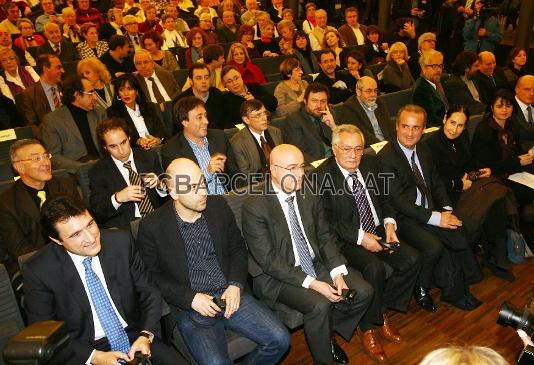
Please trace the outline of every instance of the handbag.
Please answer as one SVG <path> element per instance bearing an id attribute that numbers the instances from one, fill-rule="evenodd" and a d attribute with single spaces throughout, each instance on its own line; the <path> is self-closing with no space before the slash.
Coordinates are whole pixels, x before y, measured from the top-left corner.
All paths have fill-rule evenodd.
<path id="1" fill-rule="evenodd" d="M 523 236 L 516 231 L 511 229 L 507 229 L 507 243 L 506 241 L 507 249 L 507 256 L 510 261 L 515 264 L 518 264 L 524 261 L 527 246 Z"/>

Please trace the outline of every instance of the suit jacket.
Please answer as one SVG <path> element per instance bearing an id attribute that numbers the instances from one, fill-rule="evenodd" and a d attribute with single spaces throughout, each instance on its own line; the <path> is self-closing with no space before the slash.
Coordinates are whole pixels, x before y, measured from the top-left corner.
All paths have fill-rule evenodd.
<path id="1" fill-rule="evenodd" d="M 442 181 L 438 171 L 433 162 L 431 152 L 425 144 L 418 143 L 416 149 L 423 177 L 427 186 L 431 193 L 434 204 L 433 209 L 428 209 L 424 207 L 416 205 L 417 192 L 417 188 L 410 162 L 406 158 L 396 139 L 389 143 L 377 154 L 382 167 L 382 172 L 392 174 L 392 178 L 388 180 L 389 193 L 392 205 L 399 214 L 400 219 L 408 218 L 421 224 L 426 225 L 432 213 L 432 210 L 441 211 L 444 206 L 451 206 L 451 202 L 447 193 L 446 187 Z"/>
<path id="2" fill-rule="evenodd" d="M 109 38 L 117 33 L 116 29 L 108 22 L 106 22 L 99 27 L 98 31 L 99 35 L 99 39 L 105 40 L 109 40 Z M 125 34 L 126 30 L 121 27 L 122 29 L 123 34 Z"/>
<path id="3" fill-rule="evenodd" d="M 322 84 L 328 87 L 329 91 L 329 103 L 336 104 L 344 102 L 352 95 L 354 94 L 354 90 L 346 89 L 341 89 L 333 87 L 334 83 L 340 80 L 344 82 L 348 86 L 352 83 L 347 72 L 341 70 L 335 72 L 335 80 L 330 79 L 324 72 L 320 71 L 318 75 L 314 80 L 314 81 Z"/>
<path id="4" fill-rule="evenodd" d="M 63 39 L 62 39 L 60 43 L 60 52 L 59 57 L 62 63 L 71 62 L 75 62 L 78 58 L 76 50 L 73 44 Z M 55 52 L 47 40 L 43 45 L 37 47 L 37 57 L 43 54 L 55 54 Z"/>
<path id="5" fill-rule="evenodd" d="M 336 108 L 336 119 L 342 121 L 345 123 L 350 123 L 358 126 L 364 135 L 365 143 L 365 148 L 372 144 L 379 142 L 375 134 L 370 120 L 356 96 L 352 96 L 340 106 Z M 374 113 L 375 115 L 385 140 L 389 140 L 396 136 L 395 127 L 395 122 L 390 119 L 387 107 L 381 99 L 376 100 L 377 107 Z"/>
<path id="6" fill-rule="evenodd" d="M 306 111 L 303 105 L 299 110 L 286 116 L 282 129 L 283 137 L 284 142 L 297 146 L 303 154 L 306 164 L 325 157 L 325 145 L 330 145 L 332 130 L 325 124 L 321 122 L 321 128 L 324 138 L 317 131 L 314 126 L 310 116 Z"/>
<path id="7" fill-rule="evenodd" d="M 160 81 L 171 100 L 177 97 L 181 90 L 178 85 L 173 75 L 169 72 L 156 65 L 155 66 L 155 73 Z M 144 77 L 138 74 L 136 77 L 139 82 L 142 91 L 146 98 L 146 101 L 151 101 L 149 97 L 150 93 L 149 94 L 148 86 L 146 82 Z"/>
<path id="8" fill-rule="evenodd" d="M 467 86 L 459 76 L 452 74 L 445 80 L 443 85 L 445 93 L 450 104 L 451 105 L 466 105 L 471 114 L 472 115 L 483 114 L 484 112 L 485 106 L 481 103 L 475 100 L 472 95 Z M 475 82 L 475 86 L 477 86 L 477 91 L 479 89 Z"/>
<path id="9" fill-rule="evenodd" d="M 153 213 L 141 221 L 138 233 L 137 245 L 147 268 L 151 273 L 162 292 L 165 300 L 171 307 L 190 310 L 193 298 L 196 294 L 191 287 L 185 245 L 177 222 L 173 202 L 169 201 Z M 210 234 L 219 264 L 228 282 L 235 281 L 245 286 L 247 278 L 247 252 L 245 243 L 235 221 L 233 213 L 223 197 L 210 195 L 207 199 L 207 207 L 202 213 L 208 224 Z"/>
<path id="10" fill-rule="evenodd" d="M 125 180 L 109 154 L 101 159 L 89 170 L 90 196 L 90 209 L 99 224 L 106 228 L 113 227 L 128 228 L 129 224 L 135 217 L 135 202 L 122 203 L 116 211 L 111 201 L 111 196 L 129 185 Z M 163 173 L 158 156 L 155 151 L 149 150 L 148 151 L 133 148 L 133 157 L 138 174 L 145 173 L 154 173 L 158 176 Z M 160 207 L 162 200 L 155 189 L 147 189 L 148 196 L 154 208 Z"/>
<path id="11" fill-rule="evenodd" d="M 226 136 L 222 130 L 208 129 L 207 138 L 208 141 L 210 154 L 218 152 L 225 154 L 227 158 L 225 165 L 224 173 L 229 175 L 230 177 L 239 172 L 234 153 Z M 190 159 L 198 164 L 198 162 L 192 149 L 182 131 L 170 139 L 164 144 L 161 150 L 161 155 L 163 168 L 166 169 L 174 159 L 182 157 Z M 227 191 L 230 190 L 229 180 L 226 187 Z"/>
<path id="12" fill-rule="evenodd" d="M 414 84 L 413 93 L 413 102 L 425 109 L 427 115 L 426 126 L 429 127 L 436 126 L 438 127 L 442 125 L 444 116 L 446 111 L 445 107 L 437 91 L 427 80 L 420 76 Z M 444 79 L 442 76 L 442 83 Z"/>
<path id="13" fill-rule="evenodd" d="M 342 38 L 345 44 L 345 46 L 354 46 L 358 45 L 358 43 L 356 37 L 352 28 L 347 24 L 344 24 L 340 27 L 339 27 L 338 31 Z M 367 31 L 367 27 L 365 25 L 359 24 L 359 30 L 362 32 L 364 40 L 365 41 Z"/>
<path id="14" fill-rule="evenodd" d="M 479 71 L 476 72 L 474 76 L 474 80 L 477 84 L 480 98 L 481 102 L 486 105 L 490 105 L 492 101 L 495 91 L 501 89 L 509 89 L 509 85 L 505 77 L 503 72 L 496 68 L 493 74 L 495 84 L 490 80 L 492 79 Z"/>
<path id="15" fill-rule="evenodd" d="M 534 125 L 530 124 L 525 117 L 525 116 L 514 97 L 514 110 L 511 121 L 514 125 L 516 129 L 519 133 L 519 140 L 521 147 L 522 151 L 527 151 L 534 146 Z"/>
<path id="16" fill-rule="evenodd" d="M 239 131 L 231 138 L 230 142 L 235 155 L 237 164 L 241 173 L 249 174 L 258 172 L 263 166 L 259 150 L 257 150 L 262 148 L 258 144 L 248 128 L 244 128 Z M 269 126 L 266 131 L 272 140 L 275 146 L 283 143 L 282 132 L 277 127 Z"/>
<path id="17" fill-rule="evenodd" d="M 238 25 L 236 28 L 236 32 L 234 32 L 229 28 L 223 25 L 217 28 L 217 32 L 219 43 L 229 43 L 236 42 L 237 40 L 237 30 L 239 29 Z"/>
<path id="18" fill-rule="evenodd" d="M 64 248 L 52 242 L 43 248 L 23 266 L 24 287 L 26 311 L 29 323 L 46 320 L 65 321 L 70 337 L 70 341 L 66 349 L 62 352 L 63 364 L 84 364 L 94 348 L 94 324 L 89 300 L 81 279 L 72 260 Z M 161 315 L 161 294 L 150 278 L 139 255 L 135 250 L 130 233 L 118 230 L 102 230 L 100 239 L 102 248 L 98 255 L 110 295 L 119 313 L 128 325 L 126 332 L 136 337 L 141 330 L 147 330 L 155 333 L 159 333 L 159 322 Z"/>
<path id="19" fill-rule="evenodd" d="M 53 156 L 52 160 L 54 169 L 76 169 L 84 163 L 77 161 L 88 154 L 88 152 L 80 132 L 76 124 L 70 111 L 67 106 L 63 105 L 51 113 L 45 116 L 42 128 L 43 141 L 49 151 Z M 87 115 L 93 141 L 98 149 L 99 143 L 96 133 L 96 127 L 98 123 L 106 118 L 106 110 L 96 105 L 93 110 L 89 111 Z"/>
<path id="20" fill-rule="evenodd" d="M 326 187 L 326 181 L 330 182 L 329 188 L 319 193 L 323 205 L 326 217 L 331 229 L 337 236 L 340 249 L 346 245 L 356 245 L 358 237 L 358 229 L 360 229 L 361 225 L 357 204 L 352 193 L 352 186 L 349 186 L 334 157 L 332 156 L 323 163 L 314 172 L 319 187 Z M 388 196 L 374 189 L 367 189 L 378 218 L 382 225 L 384 218 L 395 218 L 395 212 L 388 202 Z M 374 181 L 376 187 L 382 186 L 382 181 L 378 178 L 379 168 L 376 156 L 370 155 L 363 155 L 360 163 L 359 170 L 363 177 L 364 181 Z M 333 193 L 333 189 L 341 194 Z"/>
<path id="21" fill-rule="evenodd" d="M 0 220 L 2 223 L 2 230 L 0 230 L 0 241 L 5 244 L 9 257 L 6 265 L 9 273 L 14 273 L 18 267 L 18 257 L 22 255 L 42 247 L 46 242 L 41 230 L 39 209 L 30 195 L 22 180 L 19 179 L 8 189 L 0 195 Z M 79 199 L 80 197 L 76 186 L 70 178 L 54 177 L 46 183 L 47 199 L 51 199 L 58 196 L 64 195 Z"/>
<path id="22" fill-rule="evenodd" d="M 41 82 L 37 82 L 15 97 L 15 103 L 20 116 L 23 120 L 23 123 L 32 127 L 38 138 L 41 136 L 41 123 L 43 122 L 44 116 L 51 112 L 51 108 Z"/>
<path id="23" fill-rule="evenodd" d="M 215 87 L 209 87 L 209 95 L 208 99 L 206 103 L 207 114 L 210 125 L 211 128 L 218 129 L 222 129 L 226 128 L 224 121 L 225 121 L 225 113 L 221 112 L 225 107 L 225 103 L 222 92 Z M 174 103 L 183 98 L 189 96 L 194 96 L 193 92 L 192 87 L 190 87 L 175 98 Z"/>
<path id="24" fill-rule="evenodd" d="M 248 197 L 243 206 L 242 217 L 242 228 L 250 253 L 262 269 L 263 273 L 254 279 L 254 292 L 269 305 L 273 306 L 277 300 L 282 282 L 300 288 L 307 275 L 299 267 L 295 267 L 295 260 L 290 231 L 281 206 L 276 195 L 273 193 L 271 180 L 267 180 L 264 186 L 265 190 L 264 194 L 255 194 Z M 321 263 L 328 272 L 337 267 L 346 263 L 345 259 L 338 251 L 335 237 L 330 230 L 318 195 L 298 192 L 296 197 L 303 228 L 315 255 L 315 262 Z"/>

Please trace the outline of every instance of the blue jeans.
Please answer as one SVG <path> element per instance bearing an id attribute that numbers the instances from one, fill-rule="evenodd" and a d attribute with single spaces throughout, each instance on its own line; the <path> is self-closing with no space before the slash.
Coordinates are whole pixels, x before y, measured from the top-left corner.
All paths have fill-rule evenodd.
<path id="1" fill-rule="evenodd" d="M 263 364 L 268 365 L 276 364 L 288 349 L 291 340 L 288 332 L 284 325 L 276 318 L 273 312 L 262 303 L 253 298 L 250 294 L 242 292 L 239 309 L 228 319 L 224 318 L 222 311 L 215 318 L 205 317 L 193 310 L 181 312 L 176 323 L 188 349 L 199 364 L 220 365 L 234 364 L 229 357 L 224 331 L 228 329 L 257 343 L 255 350 L 248 354 L 240 364 L 246 365 L 250 364 L 259 365 Z"/>

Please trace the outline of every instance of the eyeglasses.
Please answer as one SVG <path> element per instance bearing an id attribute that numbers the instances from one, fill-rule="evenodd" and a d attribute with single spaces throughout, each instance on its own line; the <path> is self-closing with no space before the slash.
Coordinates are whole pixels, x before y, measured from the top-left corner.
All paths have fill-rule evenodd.
<path id="1" fill-rule="evenodd" d="M 23 162 L 30 161 L 34 163 L 36 163 L 40 162 L 44 160 L 51 160 L 52 156 L 50 153 L 44 153 L 41 155 L 37 155 L 27 159 L 23 159 L 15 161 L 13 162 Z"/>
<path id="2" fill-rule="evenodd" d="M 374 88 L 376 89 L 360 89 L 360 91 L 368 94 L 378 94 L 378 89 Z"/>
<path id="3" fill-rule="evenodd" d="M 225 83 L 226 81 L 227 85 L 228 83 L 232 83 L 237 82 L 243 78 L 241 76 L 237 76 L 235 77 L 230 79 L 226 79 Z"/>
<path id="4" fill-rule="evenodd" d="M 343 154 L 347 154 L 347 155 L 352 152 L 356 153 L 357 154 L 363 154 L 364 150 L 364 148 L 360 146 L 354 147 L 345 146 L 341 146 L 337 144 L 335 144 L 336 147 L 340 149 Z"/>
<path id="5" fill-rule="evenodd" d="M 80 93 L 91 96 L 95 96 L 97 94 L 95 90 L 93 89 L 94 90 L 87 91 L 83 91 Z"/>
<path id="6" fill-rule="evenodd" d="M 261 113 L 252 114 L 252 113 L 247 116 L 252 119 L 256 119 L 267 118 L 267 120 L 270 116 L 270 112 L 269 111 L 259 112 Z"/>
<path id="7" fill-rule="evenodd" d="M 443 69 L 444 65 L 442 64 L 429 64 L 431 65 L 426 65 L 426 67 L 433 69 L 431 70 L 436 70 Z"/>
<path id="8" fill-rule="evenodd" d="M 305 164 L 298 165 L 290 167 L 286 167 L 278 165 L 273 164 L 272 166 L 275 166 L 286 170 L 291 172 L 292 174 L 296 174 L 302 171 L 306 168 L 307 165 Z"/>

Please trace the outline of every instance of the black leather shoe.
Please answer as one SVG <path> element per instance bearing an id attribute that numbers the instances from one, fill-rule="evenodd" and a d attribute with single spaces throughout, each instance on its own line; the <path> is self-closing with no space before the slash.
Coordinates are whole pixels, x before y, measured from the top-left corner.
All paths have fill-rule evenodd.
<path id="1" fill-rule="evenodd" d="M 460 299 L 456 301 L 452 302 L 454 301 L 441 300 L 455 307 L 466 311 L 470 311 L 475 309 L 477 307 L 476 303 L 471 302 L 466 296 L 465 296 Z"/>
<path id="2" fill-rule="evenodd" d="M 339 346 L 334 338 L 332 338 L 331 343 L 331 352 L 335 362 L 341 364 L 348 364 L 349 360 L 346 354 L 343 349 Z"/>
<path id="3" fill-rule="evenodd" d="M 475 308 L 481 305 L 483 302 L 478 299 L 472 295 L 473 294 L 469 292 L 467 293 L 466 293 L 464 297 L 465 297 L 466 301 L 474 306 Z"/>
<path id="4" fill-rule="evenodd" d="M 500 267 L 498 266 L 494 263 L 486 261 L 482 264 L 485 266 L 491 271 L 493 275 L 499 278 L 507 281 L 512 282 L 515 280 L 515 277 L 511 271 L 505 268 Z"/>
<path id="5" fill-rule="evenodd" d="M 437 310 L 435 305 L 427 289 L 424 288 L 420 286 L 415 288 L 414 295 L 415 299 L 419 306 L 426 310 L 431 312 L 435 312 Z"/>

